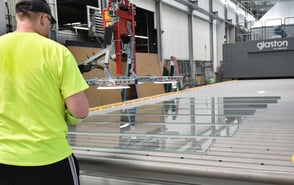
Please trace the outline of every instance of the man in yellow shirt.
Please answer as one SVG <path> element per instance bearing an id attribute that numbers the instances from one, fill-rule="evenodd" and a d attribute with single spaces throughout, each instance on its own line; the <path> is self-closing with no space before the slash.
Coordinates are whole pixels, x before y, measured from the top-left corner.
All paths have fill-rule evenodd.
<path id="1" fill-rule="evenodd" d="M 78 165 L 66 138 L 68 130 L 67 124 L 74 124 L 88 115 L 88 102 L 84 92 L 88 86 L 78 69 L 77 64 L 73 56 L 66 47 L 54 41 L 47 38 L 49 34 L 51 27 L 55 22 L 48 4 L 45 0 L 21 0 L 16 5 L 16 13 L 17 27 L 15 32 L 4 35 L 0 37 L 0 185 L 79 185 L 78 172 Z"/>

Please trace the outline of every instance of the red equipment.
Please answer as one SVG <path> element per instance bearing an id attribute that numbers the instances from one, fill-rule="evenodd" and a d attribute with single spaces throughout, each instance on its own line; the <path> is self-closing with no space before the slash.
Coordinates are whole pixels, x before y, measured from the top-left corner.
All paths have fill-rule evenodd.
<path id="1" fill-rule="evenodd" d="M 114 40 L 116 59 L 116 75 L 119 76 L 123 74 L 122 69 L 122 64 L 123 56 L 122 58 L 123 50 L 123 44 L 126 44 L 130 42 L 130 49 L 128 53 L 126 53 L 132 65 L 131 69 L 135 74 L 136 70 L 136 54 L 135 31 L 135 5 L 134 5 L 127 0 L 108 0 L 108 9 L 107 7 L 108 14 L 111 18 L 112 23 L 114 27 Z"/>

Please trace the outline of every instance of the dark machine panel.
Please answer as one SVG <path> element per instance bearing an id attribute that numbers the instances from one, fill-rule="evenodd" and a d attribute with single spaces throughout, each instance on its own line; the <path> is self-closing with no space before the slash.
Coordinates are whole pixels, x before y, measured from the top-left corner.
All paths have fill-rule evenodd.
<path id="1" fill-rule="evenodd" d="M 294 38 L 280 38 L 276 39 L 258 40 L 239 43 L 232 43 L 223 45 L 223 56 L 224 60 L 223 67 L 223 78 L 226 79 L 259 78 L 292 77 L 294 76 Z"/>

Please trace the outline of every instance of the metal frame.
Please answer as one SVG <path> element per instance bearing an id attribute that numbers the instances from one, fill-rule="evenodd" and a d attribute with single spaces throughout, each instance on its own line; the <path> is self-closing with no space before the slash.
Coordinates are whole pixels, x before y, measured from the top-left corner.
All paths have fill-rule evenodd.
<path id="1" fill-rule="evenodd" d="M 120 86 L 136 84 L 147 82 L 162 83 L 176 83 L 184 78 L 181 76 L 144 76 L 138 77 L 136 73 L 136 53 L 135 30 L 135 6 L 127 0 L 122 1 L 118 1 L 112 2 L 112 0 L 108 0 L 108 6 L 106 10 L 108 14 L 111 18 L 110 26 L 114 26 L 113 27 L 113 33 L 103 33 L 105 34 L 112 35 L 112 42 L 104 49 L 79 64 L 79 67 L 82 73 L 91 71 L 93 69 L 97 68 L 103 70 L 105 74 L 105 78 L 101 79 L 97 78 L 91 78 L 86 80 L 89 85 L 108 86 Z M 110 52 L 114 46 L 115 48 L 116 76 L 113 76 L 109 70 L 109 64 Z M 122 54 L 127 54 L 127 70 L 123 76 L 121 64 L 122 66 Z M 91 20 L 90 19 L 90 10 L 94 7 L 87 6 L 88 21 L 90 25 Z M 100 10 L 96 8 L 95 13 L 101 14 Z M 129 39 L 125 39 L 122 37 L 128 37 Z M 104 25 L 106 22 L 104 19 Z M 107 31 L 112 31 L 111 29 Z M 89 28 L 91 30 L 90 26 Z"/>

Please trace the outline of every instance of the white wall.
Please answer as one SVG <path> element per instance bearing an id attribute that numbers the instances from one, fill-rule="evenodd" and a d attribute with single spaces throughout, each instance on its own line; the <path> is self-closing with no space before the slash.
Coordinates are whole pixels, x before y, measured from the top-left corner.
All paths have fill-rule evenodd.
<path id="1" fill-rule="evenodd" d="M 186 11 L 188 10 L 187 7 L 173 0 L 160 0 L 164 3 L 162 4 L 167 4 L 176 8 Z M 156 0 L 152 0 L 154 1 Z"/>
<path id="2" fill-rule="evenodd" d="M 188 28 L 188 16 L 186 7 L 174 1 L 163 0 L 162 13 L 162 26 L 163 32 L 162 36 L 163 46 L 162 50 L 164 59 L 169 59 L 170 56 L 176 56 L 178 60 L 189 60 L 189 51 Z M 211 55 L 210 26 L 209 22 L 204 20 L 209 20 L 208 16 L 198 12 L 194 10 L 193 27 L 193 39 L 194 49 L 193 53 L 194 59 L 192 60 L 198 60 L 213 61 L 215 69 L 219 64 L 222 59 L 222 46 L 224 41 L 225 29 L 225 22 L 218 20 L 213 20 L 213 43 L 214 47 L 213 52 L 214 59 L 210 59 Z M 225 19 L 224 7 L 225 5 L 219 0 L 213 0 L 213 11 L 217 11 L 220 18 Z M 236 11 L 232 7 L 228 7 L 228 18 L 232 19 L 232 23 L 235 24 L 236 22 Z M 209 9 L 209 1 L 205 0 L 199 0 L 198 3 L 199 7 L 208 11 Z"/>
<path id="3" fill-rule="evenodd" d="M 213 11 L 218 13 L 218 15 L 220 18 L 224 18 L 225 14 L 224 16 L 224 4 L 223 4 L 218 0 L 214 1 L 213 2 Z"/>
<path id="4" fill-rule="evenodd" d="M 11 20 L 12 28 L 12 30 L 15 30 L 16 25 L 15 16 L 15 5 L 18 0 L 4 0 L 4 2 L 7 2 L 10 16 Z M 4 17 L 8 16 L 7 14 L 6 7 L 5 9 L 2 13 L 2 11 L 0 11 L 0 16 L 2 19 L 2 15 Z"/>
<path id="5" fill-rule="evenodd" d="M 163 29 L 162 38 L 163 46 L 162 50 L 164 59 L 169 59 L 171 55 L 177 57 L 177 59 L 182 60 L 188 60 L 189 58 L 189 54 L 188 33 L 188 20 L 187 13 L 173 8 L 170 6 L 163 4 L 162 9 L 162 31 Z"/>
<path id="6" fill-rule="evenodd" d="M 166 0 L 162 0 L 162 10 L 161 14 L 162 28 L 163 31 L 162 36 L 162 46 L 163 59 L 168 59 L 172 56 L 176 56 L 178 60 L 189 60 L 188 20 L 188 16 L 187 7 L 181 4 L 174 1 Z M 198 16 L 206 20 L 210 20 L 208 16 L 198 12 L 194 11 L 194 15 L 197 15 L 193 19 L 193 39 L 194 49 L 193 53 L 194 57 L 194 60 L 211 60 L 210 48 L 210 44 L 209 23 L 196 17 Z M 138 7 L 146 9 L 155 13 L 155 0 L 131 0 L 130 2 L 135 4 Z M 205 0 L 199 0 L 198 4 L 201 8 L 209 10 L 209 1 Z"/>
<path id="7" fill-rule="evenodd" d="M 209 0 L 198 0 L 198 6 L 203 9 L 208 11 L 209 9 Z M 209 20 L 209 16 L 199 12 L 200 11 L 194 11 L 194 13 L 193 11 L 194 15 L 198 16 L 207 20 Z"/>
<path id="8" fill-rule="evenodd" d="M 56 19 L 57 23 L 56 26 L 57 31 L 58 29 L 58 17 L 57 4 L 57 0 L 47 0 L 48 3 L 50 7 L 52 16 Z"/>
<path id="9" fill-rule="evenodd" d="M 194 18 L 193 25 L 193 35 L 194 51 L 193 55 L 195 60 L 202 60 L 207 61 L 211 60 L 210 55 L 211 51 L 210 53 L 210 32 L 209 34 L 210 27 L 209 23 L 198 19 Z M 205 30 L 207 31 L 202 31 Z"/>
<path id="10" fill-rule="evenodd" d="M 198 6 L 206 10 L 209 10 L 209 0 L 198 0 Z"/>
<path id="11" fill-rule="evenodd" d="M 232 20 L 232 24 L 234 24 L 235 26 L 236 22 L 236 13 L 232 8 L 228 8 L 227 18 L 228 20 Z"/>
<path id="12" fill-rule="evenodd" d="M 6 34 L 6 21 L 5 16 L 2 16 L 1 14 L 0 19 L 0 35 L 4 34 L 5 32 Z M 0 12 L 5 12 L 5 5 L 4 0 L 0 0 Z"/>
<path id="13" fill-rule="evenodd" d="M 155 12 L 155 1 L 153 0 L 130 0 L 130 2 L 137 6 L 138 7 L 139 7 L 152 12 Z"/>

